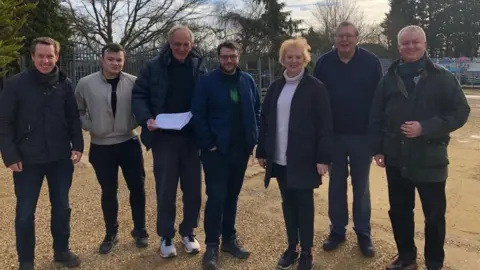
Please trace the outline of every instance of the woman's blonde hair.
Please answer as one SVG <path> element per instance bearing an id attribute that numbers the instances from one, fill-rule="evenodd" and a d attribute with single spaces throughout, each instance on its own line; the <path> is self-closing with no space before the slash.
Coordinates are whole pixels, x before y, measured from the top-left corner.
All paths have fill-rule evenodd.
<path id="1" fill-rule="evenodd" d="M 283 66 L 283 62 L 285 55 L 286 50 L 292 46 L 297 48 L 301 50 L 303 54 L 304 60 L 304 61 L 303 65 L 306 66 L 310 63 L 311 59 L 311 55 L 310 53 L 311 47 L 308 43 L 306 39 L 302 37 L 296 37 L 298 38 L 285 40 L 281 45 L 279 52 L 279 61 Z"/>

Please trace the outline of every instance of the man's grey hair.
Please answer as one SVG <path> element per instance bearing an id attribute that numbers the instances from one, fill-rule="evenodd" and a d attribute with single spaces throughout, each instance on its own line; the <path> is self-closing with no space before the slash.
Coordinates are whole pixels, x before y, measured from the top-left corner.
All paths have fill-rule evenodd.
<path id="1" fill-rule="evenodd" d="M 168 35 L 168 41 L 171 41 L 173 34 L 178 30 L 184 30 L 188 31 L 188 32 L 190 36 L 190 40 L 193 44 L 194 42 L 194 35 L 192 31 L 185 25 L 175 25 L 169 30 Z"/>
<path id="2" fill-rule="evenodd" d="M 416 25 L 410 25 L 403 28 L 398 32 L 397 39 L 398 44 L 400 44 L 400 40 L 403 34 L 409 32 L 415 32 L 422 33 L 423 36 L 425 41 L 426 41 L 426 36 L 425 32 L 420 26 Z"/>

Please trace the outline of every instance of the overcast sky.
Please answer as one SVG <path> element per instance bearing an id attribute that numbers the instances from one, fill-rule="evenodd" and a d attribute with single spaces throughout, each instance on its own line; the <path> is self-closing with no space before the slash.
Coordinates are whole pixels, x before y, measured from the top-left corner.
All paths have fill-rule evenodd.
<path id="1" fill-rule="evenodd" d="M 385 15 L 389 10 L 389 5 L 388 0 L 356 0 L 359 8 L 364 14 L 367 20 L 371 22 L 375 22 L 380 23 L 383 19 Z M 322 2 L 322 0 L 285 0 L 288 7 L 288 9 L 292 11 L 292 17 L 300 19 L 303 19 L 308 22 L 313 20 L 311 13 L 313 6 L 318 2 Z"/>

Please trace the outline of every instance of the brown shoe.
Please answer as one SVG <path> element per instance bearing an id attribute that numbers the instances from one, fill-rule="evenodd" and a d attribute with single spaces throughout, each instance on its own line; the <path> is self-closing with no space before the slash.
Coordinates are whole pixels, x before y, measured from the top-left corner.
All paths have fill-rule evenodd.
<path id="1" fill-rule="evenodd" d="M 386 270 L 417 270 L 417 266 L 418 267 L 415 259 L 411 260 L 406 260 L 402 258 L 398 257 L 398 258 L 391 263 L 391 264 L 386 267 Z"/>

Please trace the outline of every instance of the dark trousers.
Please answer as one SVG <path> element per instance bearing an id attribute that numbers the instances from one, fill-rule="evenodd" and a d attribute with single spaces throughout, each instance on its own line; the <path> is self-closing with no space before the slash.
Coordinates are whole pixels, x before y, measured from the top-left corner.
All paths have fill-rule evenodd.
<path id="1" fill-rule="evenodd" d="M 300 237 L 300 243 L 303 250 L 309 250 L 313 247 L 314 229 L 314 198 L 313 189 L 295 189 L 287 187 L 286 166 L 281 166 L 274 163 L 273 169 L 277 179 L 282 199 L 282 208 L 286 227 L 289 247 L 295 247 L 298 243 Z"/>
<path id="2" fill-rule="evenodd" d="M 370 237 L 371 233 L 371 227 L 370 223 L 371 215 L 371 206 L 369 184 L 369 176 L 372 159 L 368 136 L 364 135 L 336 135 L 334 143 L 334 152 L 330 168 L 329 195 L 329 215 L 332 232 L 336 233 L 340 235 L 345 235 L 346 227 L 348 224 L 348 209 L 347 190 L 348 184 L 347 179 L 350 174 L 353 190 L 353 213 L 354 229 L 357 234 Z"/>
<path id="3" fill-rule="evenodd" d="M 16 231 L 16 244 L 19 262 L 34 262 L 35 239 L 35 216 L 36 208 L 44 177 L 46 177 L 47 181 L 51 206 L 51 232 L 53 239 L 53 247 L 55 252 L 63 252 L 69 250 L 70 223 L 71 209 L 69 203 L 69 193 L 72 181 L 74 167 L 71 159 L 66 159 L 43 164 L 23 164 L 23 171 L 13 173 L 15 193 L 17 198 L 16 207 L 15 229 Z"/>
<path id="4" fill-rule="evenodd" d="M 145 176 L 144 163 L 141 145 L 137 137 L 136 137 L 125 142 L 112 145 L 100 145 L 90 144 L 89 160 L 94 169 L 102 191 L 101 202 L 107 235 L 116 235 L 118 231 L 118 201 L 117 197 L 118 187 L 118 171 L 120 167 L 123 174 L 128 188 L 130 192 L 129 198 L 135 230 L 145 230 Z"/>
<path id="5" fill-rule="evenodd" d="M 444 256 L 444 245 L 446 230 L 446 223 L 445 219 L 446 207 L 445 181 L 430 183 L 415 183 L 408 179 L 402 177 L 400 168 L 392 167 L 387 167 L 386 172 L 388 183 L 389 200 L 390 206 L 389 214 L 398 251 L 401 257 L 408 258 L 416 258 L 416 248 L 414 240 L 415 231 L 414 226 L 415 190 L 416 187 L 420 196 L 425 219 L 425 259 L 427 266 L 434 267 L 443 266 Z"/>
<path id="6" fill-rule="evenodd" d="M 230 150 L 226 153 L 221 153 L 217 151 L 203 152 L 202 155 L 203 166 L 205 174 L 206 192 L 208 196 L 205 209 L 204 224 L 206 238 L 205 242 L 207 246 L 218 246 L 221 234 L 223 241 L 236 239 L 236 230 L 235 226 L 236 220 L 238 198 L 242 188 L 245 174 L 247 167 L 250 153 L 244 148 Z"/>
<path id="7" fill-rule="evenodd" d="M 182 236 L 194 235 L 194 229 L 198 226 L 201 203 L 201 166 L 199 154 L 199 150 L 194 140 L 190 136 L 177 134 L 164 133 L 160 132 L 155 135 L 152 148 L 154 163 L 154 172 L 156 184 L 157 206 L 157 233 L 161 237 L 173 238 L 176 232 L 175 228 L 177 187 L 180 179 L 180 185 L 183 195 L 183 220 L 179 227 L 179 231 Z"/>

